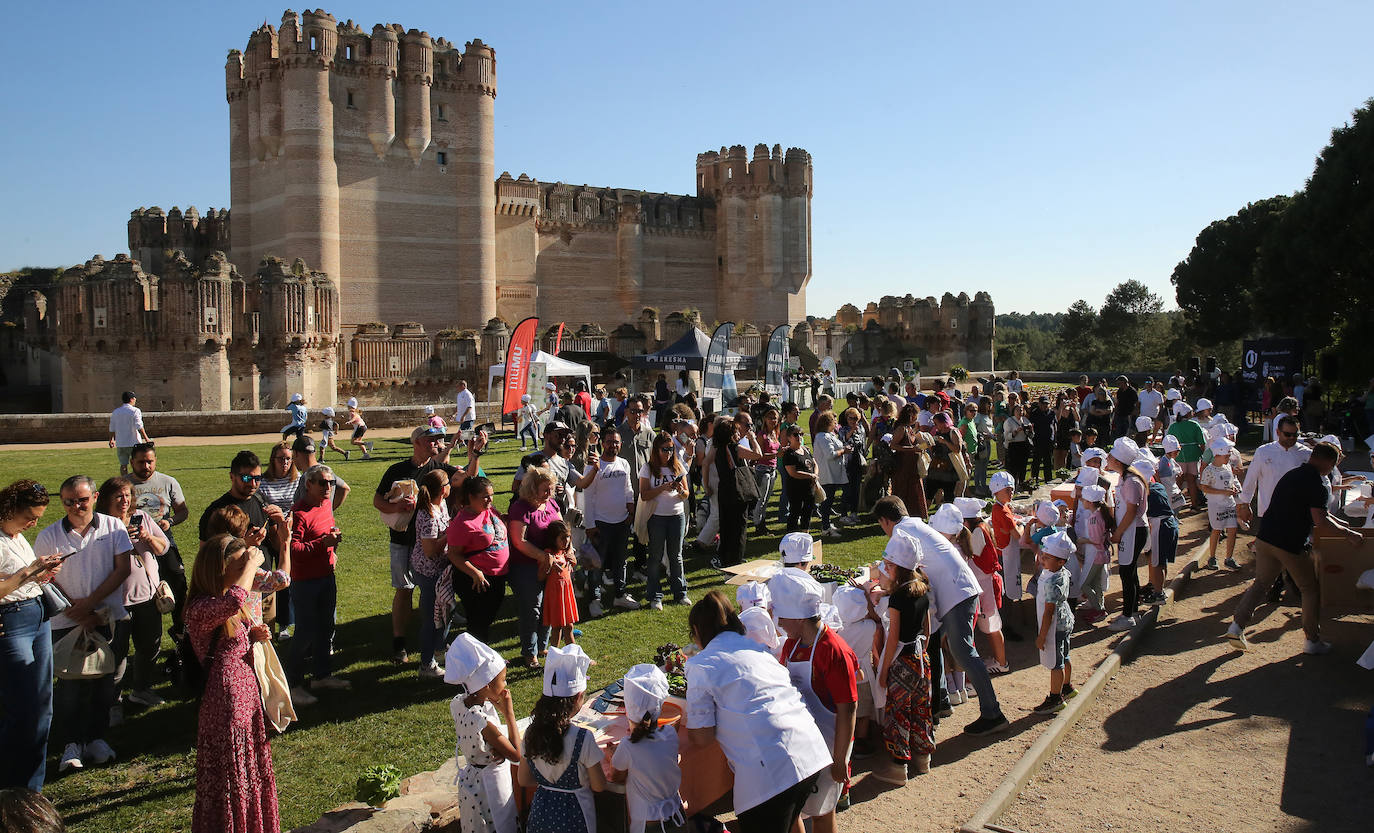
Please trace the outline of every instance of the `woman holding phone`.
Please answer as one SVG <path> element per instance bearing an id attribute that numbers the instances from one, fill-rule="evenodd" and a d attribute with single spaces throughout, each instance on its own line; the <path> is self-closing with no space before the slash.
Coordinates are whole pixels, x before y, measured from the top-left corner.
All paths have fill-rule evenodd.
<path id="1" fill-rule="evenodd" d="M 660 590 L 660 572 L 666 556 L 669 572 L 669 582 L 674 604 L 690 606 L 683 566 L 682 548 L 685 531 L 685 502 L 688 493 L 687 472 L 675 450 L 672 435 L 660 430 L 655 436 L 648 459 L 638 472 L 640 499 L 652 505 L 652 516 L 648 519 L 649 547 L 646 598 L 648 608 L 662 610 L 662 594 Z"/>

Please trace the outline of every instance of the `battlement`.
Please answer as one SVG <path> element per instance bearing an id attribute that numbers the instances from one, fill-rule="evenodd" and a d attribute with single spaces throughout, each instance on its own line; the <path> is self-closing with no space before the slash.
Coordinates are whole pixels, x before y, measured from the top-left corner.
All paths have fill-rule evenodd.
<path id="1" fill-rule="evenodd" d="M 167 253 L 180 249 L 193 261 L 200 261 L 214 251 L 230 251 L 230 213 L 228 209 L 209 208 L 203 217 L 194 206 L 189 206 L 184 213 L 177 206 L 166 212 L 154 205 L 151 209 L 141 207 L 131 212 L 128 224 L 128 241 L 130 253 L 148 273 L 159 274 L 163 272 Z"/>
<path id="2" fill-rule="evenodd" d="M 609 187 L 573 186 L 561 182 L 545 183 L 528 180 L 539 192 L 537 215 L 547 226 L 562 224 L 593 226 L 600 224 L 612 231 L 618 224 L 640 224 L 649 229 L 671 230 L 708 233 L 712 231 L 708 205 L 697 197 Z M 498 192 L 498 205 L 502 199 Z M 513 192 L 508 184 L 508 194 Z"/>
<path id="3" fill-rule="evenodd" d="M 698 197 L 708 195 L 718 197 L 724 193 L 779 192 L 791 195 L 812 196 L 812 157 L 802 148 L 788 148 L 785 153 L 777 143 L 770 150 L 766 144 L 755 144 L 751 160 L 743 144 L 699 154 L 696 163 Z"/>

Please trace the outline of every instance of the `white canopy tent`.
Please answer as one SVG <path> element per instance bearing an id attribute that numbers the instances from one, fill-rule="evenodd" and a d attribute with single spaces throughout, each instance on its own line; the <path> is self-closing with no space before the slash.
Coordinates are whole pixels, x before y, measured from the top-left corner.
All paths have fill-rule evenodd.
<path id="1" fill-rule="evenodd" d="M 591 375 L 589 366 L 566 360 L 542 351 L 537 351 L 531 356 L 530 363 L 545 365 L 545 378 L 580 378 L 586 381 L 589 391 L 591 387 Z M 494 382 L 505 374 L 505 363 L 490 366 L 487 400 L 492 401 Z"/>

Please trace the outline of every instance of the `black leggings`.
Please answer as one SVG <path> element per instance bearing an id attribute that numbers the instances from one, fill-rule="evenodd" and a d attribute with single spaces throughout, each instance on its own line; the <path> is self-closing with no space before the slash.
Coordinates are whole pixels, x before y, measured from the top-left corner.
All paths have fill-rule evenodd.
<path id="1" fill-rule="evenodd" d="M 1130 616 L 1136 615 L 1138 610 L 1140 587 L 1138 572 L 1139 564 L 1148 532 L 1143 528 L 1137 527 L 1123 536 L 1122 547 L 1130 543 L 1134 554 L 1130 565 L 1117 565 L 1123 589 L 1123 615 Z"/>
<path id="2" fill-rule="evenodd" d="M 720 513 L 719 526 L 719 542 L 717 554 L 720 563 L 725 566 L 734 566 L 741 562 L 746 546 L 747 526 L 746 519 L 749 503 L 740 500 L 732 491 L 728 493 L 722 490 L 718 495 L 717 507 Z"/>
<path id="3" fill-rule="evenodd" d="M 455 568 L 453 572 L 453 587 L 455 594 L 461 602 L 467 622 L 466 630 L 479 640 L 485 643 L 489 642 L 491 628 L 496 619 L 505 594 L 506 584 L 506 576 L 495 576 L 487 575 L 488 589 L 484 591 L 478 591 L 474 589 L 472 578 L 466 573 Z M 433 611 L 421 611 L 432 617 Z"/>
<path id="4" fill-rule="evenodd" d="M 1030 455 L 1031 443 L 1022 441 L 1008 443 L 1006 447 L 1006 469 L 1016 481 L 1016 485 L 1019 489 L 1025 479 L 1027 462 Z"/>
<path id="5" fill-rule="evenodd" d="M 1052 443 L 1038 443 L 1033 443 L 1030 465 L 1030 474 L 1033 478 L 1037 477 L 1047 480 L 1053 475 L 1053 465 L 1052 460 L 1054 447 Z"/>
<path id="6" fill-rule="evenodd" d="M 797 531 L 808 532 L 812 517 L 815 511 L 815 502 L 814 491 L 810 486 L 809 479 L 805 487 L 793 489 L 788 496 L 788 511 L 786 521 L 786 532 L 792 532 Z"/>
<path id="7" fill-rule="evenodd" d="M 755 806 L 738 814 L 741 830 L 751 833 L 789 833 L 815 788 L 820 773 L 818 772 Z"/>

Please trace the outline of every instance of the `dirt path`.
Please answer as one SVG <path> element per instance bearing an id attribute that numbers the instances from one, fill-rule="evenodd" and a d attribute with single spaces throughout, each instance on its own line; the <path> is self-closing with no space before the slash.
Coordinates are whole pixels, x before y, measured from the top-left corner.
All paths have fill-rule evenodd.
<path id="1" fill-rule="evenodd" d="M 1304 656 L 1298 608 L 1263 606 L 1250 630 L 1252 647 L 1245 655 L 1234 651 L 1221 638 L 1237 599 L 1253 573 L 1247 566 L 1241 573 L 1201 571 L 1141 645 L 1140 653 L 1119 673 L 997 825 L 1019 831 L 1275 831 L 1368 831 L 1374 828 L 1374 771 L 1363 764 L 1363 732 L 1374 676 L 1354 663 L 1374 635 L 1374 615 L 1349 616 L 1323 622 L 1323 635 L 1336 646 L 1329 656 Z"/>

